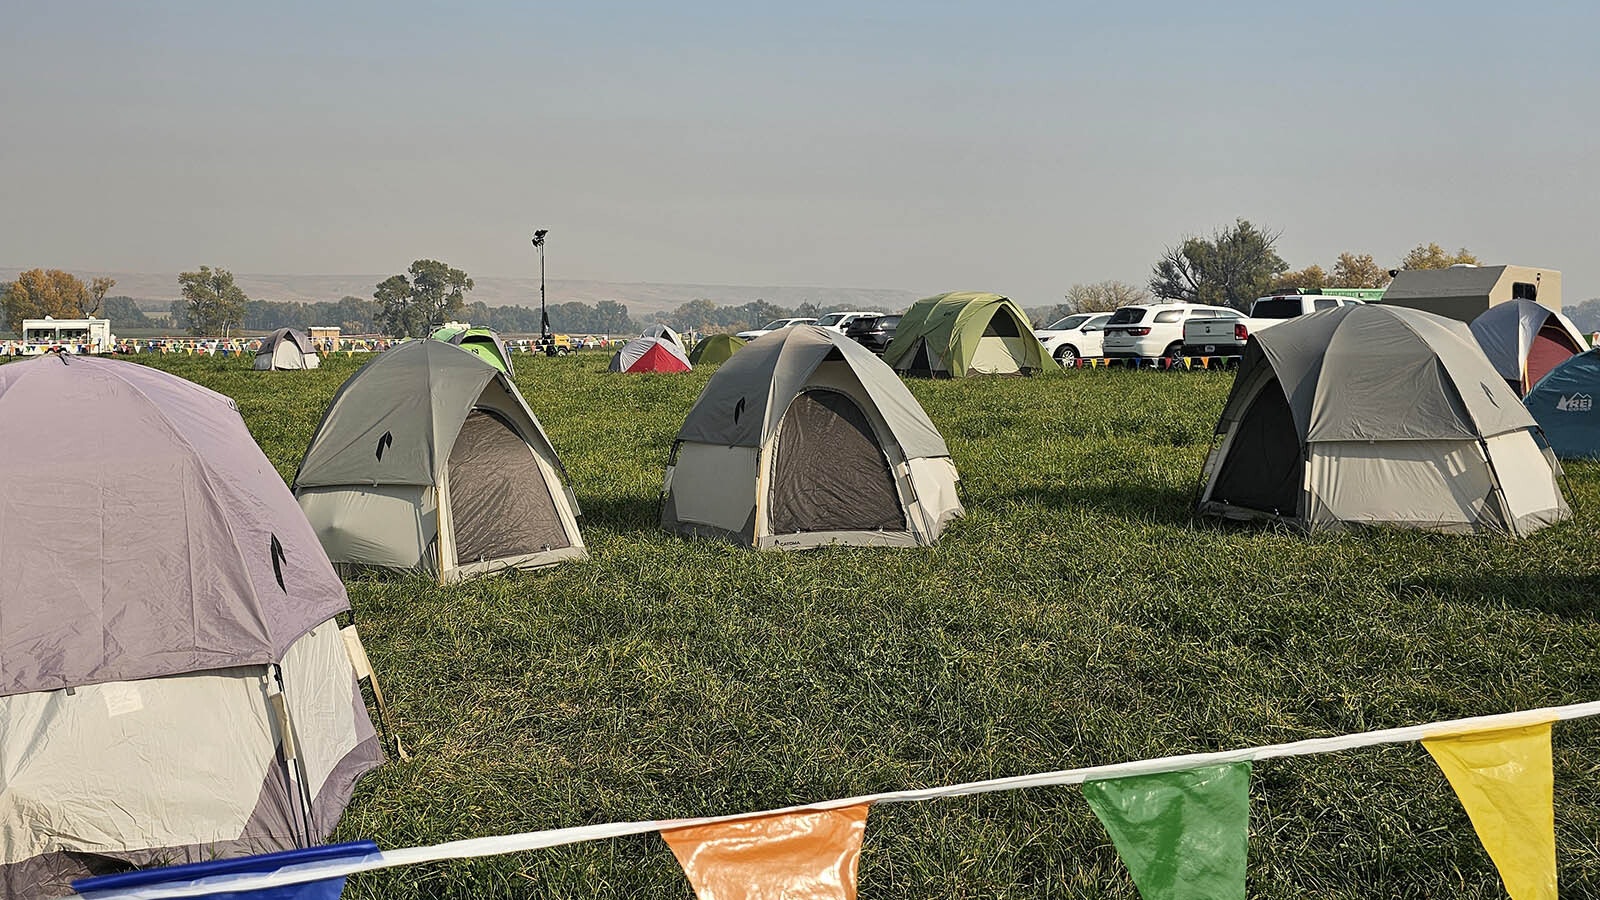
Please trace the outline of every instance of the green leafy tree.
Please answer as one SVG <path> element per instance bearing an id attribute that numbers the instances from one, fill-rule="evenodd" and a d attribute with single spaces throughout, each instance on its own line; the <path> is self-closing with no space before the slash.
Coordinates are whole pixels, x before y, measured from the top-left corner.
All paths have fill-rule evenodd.
<path id="1" fill-rule="evenodd" d="M 381 308 L 380 320 L 383 331 L 394 337 L 421 337 L 426 335 L 432 325 L 442 322 L 459 312 L 465 305 L 465 294 L 473 288 L 473 281 L 465 272 L 434 260 L 417 260 L 409 267 L 408 274 L 391 276 L 378 284 L 373 296 Z"/>
<path id="2" fill-rule="evenodd" d="M 1441 269 L 1458 264 L 1479 265 L 1479 258 L 1463 247 L 1452 254 L 1447 252 L 1437 243 L 1419 244 L 1402 259 L 1401 269 Z"/>
<path id="3" fill-rule="evenodd" d="M 7 288 L 0 302 L 3 307 L 7 324 L 12 332 L 20 334 L 23 320 L 48 316 L 59 319 L 79 318 L 81 309 L 90 302 L 89 288 L 79 279 L 67 272 L 57 269 L 33 269 L 21 273 Z"/>
<path id="4" fill-rule="evenodd" d="M 192 335 L 201 336 L 226 337 L 241 327 L 249 299 L 235 283 L 233 274 L 225 269 L 202 266 L 198 271 L 180 273 L 178 280 L 182 297 L 183 322 Z M 174 314 L 179 311 L 175 305 Z"/>
<path id="5" fill-rule="evenodd" d="M 114 327 L 147 329 L 155 327 L 155 323 L 141 310 L 132 298 L 123 295 L 104 298 L 102 312 L 103 317 L 113 322 Z"/>
<path id="6" fill-rule="evenodd" d="M 1220 228 L 1208 238 L 1191 237 L 1166 250 L 1154 268 L 1149 286 L 1152 293 L 1160 298 L 1244 309 L 1254 299 L 1265 293 L 1275 277 L 1289 268 L 1274 249 L 1280 233 L 1262 230 L 1241 217 L 1231 226 Z"/>
<path id="7" fill-rule="evenodd" d="M 1124 306 L 1148 302 L 1152 295 L 1143 288 L 1113 279 L 1091 284 L 1074 284 L 1065 295 L 1066 305 L 1071 313 L 1112 311 Z"/>

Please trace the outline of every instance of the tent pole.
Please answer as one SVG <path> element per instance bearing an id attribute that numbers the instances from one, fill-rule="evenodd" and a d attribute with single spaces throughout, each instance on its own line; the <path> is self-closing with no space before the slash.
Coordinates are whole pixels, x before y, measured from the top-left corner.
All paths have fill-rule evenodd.
<path id="1" fill-rule="evenodd" d="M 298 802 L 303 836 L 302 847 L 310 847 L 314 841 L 311 815 L 312 803 L 307 776 L 298 751 L 298 744 L 288 706 L 281 666 L 273 663 L 272 672 L 277 691 L 269 694 L 271 710 L 279 726 L 281 749 L 291 786 Z"/>

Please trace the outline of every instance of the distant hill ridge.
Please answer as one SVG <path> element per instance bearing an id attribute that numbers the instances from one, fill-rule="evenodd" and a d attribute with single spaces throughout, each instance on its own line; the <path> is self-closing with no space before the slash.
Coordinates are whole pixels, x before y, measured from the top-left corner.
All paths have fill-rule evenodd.
<path id="1" fill-rule="evenodd" d="M 554 279 L 547 281 L 547 299 L 550 304 L 577 301 L 592 304 L 603 299 L 625 303 L 636 316 L 667 311 L 694 299 L 706 299 L 720 306 L 764 300 L 782 307 L 794 307 L 810 300 L 825 309 L 868 307 L 895 309 L 906 307 L 925 294 L 909 290 L 810 286 L 765 286 L 615 282 L 595 280 Z M 236 284 L 252 299 L 301 302 L 336 301 L 347 295 L 370 299 L 376 284 L 388 275 L 319 275 L 235 273 Z M 145 273 L 74 271 L 82 279 L 106 274 L 118 281 L 112 293 L 135 298 L 143 310 L 164 311 L 172 300 L 178 299 L 177 273 Z M 475 287 L 467 299 L 491 306 L 515 305 L 536 306 L 539 300 L 538 277 L 474 276 Z M 0 266 L 0 281 L 13 280 L 24 268 Z"/>

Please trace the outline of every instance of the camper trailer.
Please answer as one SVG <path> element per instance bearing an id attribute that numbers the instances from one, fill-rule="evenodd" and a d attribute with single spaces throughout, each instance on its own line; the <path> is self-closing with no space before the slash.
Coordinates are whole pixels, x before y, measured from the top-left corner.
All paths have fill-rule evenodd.
<path id="1" fill-rule="evenodd" d="M 1405 270 L 1398 272 L 1382 296 L 1383 305 L 1422 310 L 1469 324 L 1492 306 L 1518 299 L 1535 301 L 1558 313 L 1562 309 L 1561 274 L 1558 270 L 1510 265 L 1488 266 L 1456 265 L 1448 268 Z"/>
<path id="2" fill-rule="evenodd" d="M 57 319 L 47 316 L 41 319 L 25 319 L 22 324 L 22 355 L 35 355 L 58 348 L 67 353 L 104 353 L 112 351 L 116 338 L 111 333 L 109 320 L 93 318 L 77 319 Z"/>

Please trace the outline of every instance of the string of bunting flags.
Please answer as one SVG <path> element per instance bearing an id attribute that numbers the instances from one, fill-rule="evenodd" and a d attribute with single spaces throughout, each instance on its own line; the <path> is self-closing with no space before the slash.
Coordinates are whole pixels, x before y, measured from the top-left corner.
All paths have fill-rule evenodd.
<path id="1" fill-rule="evenodd" d="M 1227 356 L 1198 356 L 1118 359 L 1102 357 L 1076 357 L 1067 367 L 1081 369 L 1119 366 L 1132 368 L 1189 369 L 1199 368 L 1203 369 L 1224 368 L 1236 365 L 1242 359 L 1239 355 Z"/>
<path id="2" fill-rule="evenodd" d="M 214 863 L 178 867 L 84 881 L 75 886 L 83 900 L 157 900 L 225 895 L 231 898 L 337 898 L 349 874 L 423 863 L 490 856 L 657 831 L 678 861 L 699 900 L 756 900 L 785 897 L 813 900 L 853 900 L 857 891 L 857 866 L 870 808 L 876 804 L 914 802 L 1046 786 L 1079 785 L 1145 900 L 1243 900 L 1245 896 L 1251 771 L 1255 761 L 1332 753 L 1385 744 L 1420 742 L 1441 770 L 1460 801 L 1512 900 L 1557 900 L 1551 736 L 1553 723 L 1600 715 L 1599 701 L 1225 751 L 1193 754 L 837 799 L 780 809 L 711 817 L 598 824 L 381 851 L 369 842 L 251 858 L 234 871 L 218 874 Z"/>

